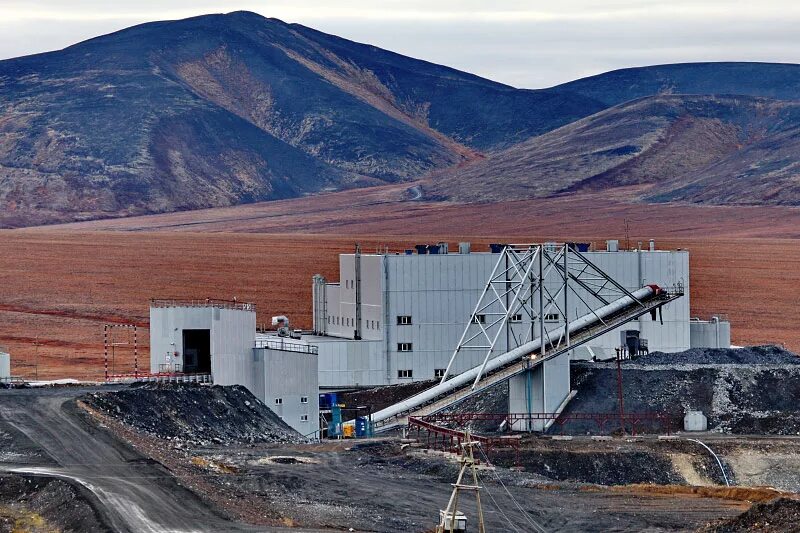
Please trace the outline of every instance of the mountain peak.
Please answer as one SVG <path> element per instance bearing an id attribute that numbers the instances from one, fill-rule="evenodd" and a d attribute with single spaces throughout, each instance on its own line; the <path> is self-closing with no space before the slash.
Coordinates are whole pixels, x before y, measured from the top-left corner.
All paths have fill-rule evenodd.
<path id="1" fill-rule="evenodd" d="M 638 174 L 601 165 L 604 178 L 595 178 L 586 162 L 643 160 L 656 153 L 665 168 L 673 168 L 665 158 L 682 159 L 679 150 L 646 151 L 671 135 L 684 141 L 708 138 L 713 154 L 733 156 L 742 144 L 768 139 L 783 146 L 790 142 L 795 116 L 788 106 L 757 104 L 775 111 L 769 116 L 751 112 L 753 105 L 733 100 L 722 106 L 711 100 L 652 100 L 650 106 L 628 106 L 623 113 L 607 108 L 652 95 L 691 93 L 699 95 L 737 94 L 787 100 L 800 98 L 800 70 L 794 65 L 730 63 L 662 66 L 623 70 L 580 80 L 546 90 L 520 90 L 478 76 L 245 11 L 139 25 L 54 52 L 0 62 L 0 225 L 9 226 L 191 209 L 300 196 L 328 191 L 427 179 L 429 190 L 444 198 L 480 200 L 562 192 L 572 187 L 647 181 L 648 164 L 640 163 Z M 544 156 L 558 162 L 561 152 L 573 154 L 576 167 L 541 173 L 541 147 L 549 142 L 558 149 Z M 675 182 L 662 198 L 714 201 Z M 763 202 L 792 202 L 792 195 L 775 199 L 784 190 L 765 187 Z M 794 167 L 776 159 L 771 168 L 782 177 Z M 517 166 L 505 175 L 497 175 L 506 155 Z M 791 164 L 798 158 L 789 151 L 780 151 Z M 728 169 L 745 169 L 746 158 Z M 640 141 L 610 142 L 628 137 Z"/>

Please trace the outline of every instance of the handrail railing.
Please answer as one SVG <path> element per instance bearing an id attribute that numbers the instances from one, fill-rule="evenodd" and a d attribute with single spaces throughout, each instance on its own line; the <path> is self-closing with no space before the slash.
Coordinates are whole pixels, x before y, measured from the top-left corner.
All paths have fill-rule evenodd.
<path id="1" fill-rule="evenodd" d="M 187 299 L 169 298 L 165 299 L 150 299 L 150 306 L 158 308 L 179 307 L 213 307 L 223 309 L 230 309 L 250 311 L 256 311 L 255 304 L 250 302 L 241 302 L 234 300 L 210 299 L 211 298 L 201 299 Z"/>
<path id="2" fill-rule="evenodd" d="M 293 352 L 313 354 L 318 354 L 318 347 L 314 345 L 286 341 L 281 338 L 277 338 L 273 339 L 256 339 L 255 344 L 255 348 L 262 348 Z"/>

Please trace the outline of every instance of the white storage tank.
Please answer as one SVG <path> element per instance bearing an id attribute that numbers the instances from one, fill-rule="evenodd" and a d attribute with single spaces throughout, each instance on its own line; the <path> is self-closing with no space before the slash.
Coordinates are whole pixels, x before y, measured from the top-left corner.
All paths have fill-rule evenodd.
<path id="1" fill-rule="evenodd" d="M 11 376 L 10 367 L 10 354 L 0 350 L 0 382 L 9 380 Z"/>
<path id="2" fill-rule="evenodd" d="M 687 411 L 687 412 L 684 418 L 684 431 L 707 431 L 707 418 L 702 411 Z"/>

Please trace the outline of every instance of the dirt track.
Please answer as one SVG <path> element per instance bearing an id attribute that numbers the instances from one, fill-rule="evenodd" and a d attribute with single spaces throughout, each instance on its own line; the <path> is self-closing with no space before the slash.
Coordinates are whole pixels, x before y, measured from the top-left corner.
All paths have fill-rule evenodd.
<path id="1" fill-rule="evenodd" d="M 0 458 L 3 469 L 42 474 L 82 484 L 93 492 L 114 531 L 223 531 L 264 530 L 231 522 L 224 510 L 214 511 L 206 499 L 190 492 L 174 474 L 204 479 L 211 489 L 225 487 L 230 505 L 241 505 L 240 496 L 259 502 L 263 510 L 278 509 L 303 531 L 321 527 L 382 531 L 423 531 L 431 527 L 441 506 L 447 501 L 455 473 L 455 463 L 445 458 L 418 453 L 400 453 L 397 442 L 351 449 L 352 442 L 325 443 L 317 445 L 252 445 L 205 447 L 176 452 L 168 442 L 150 438 L 158 448 L 160 465 L 94 424 L 72 401 L 86 389 L 63 388 L 59 389 L 0 391 L 0 433 L 10 436 L 14 454 Z M 550 531 L 577 531 L 682 530 L 698 527 L 716 518 L 733 516 L 747 507 L 743 502 L 695 495 L 667 495 L 635 490 L 620 491 L 569 484 L 556 485 L 537 475 L 516 473 L 500 468 L 495 473 L 533 519 Z M 491 471 L 483 471 L 484 507 L 491 531 L 513 531 L 509 521 L 522 531 L 528 529 L 526 519 Z M 172 464 L 179 461 L 190 469 L 178 472 Z M 293 457 L 300 460 L 270 460 L 275 457 Z M 471 503 L 465 502 L 467 514 L 472 513 Z M 200 460 L 185 461 L 189 456 Z"/>
<path id="2" fill-rule="evenodd" d="M 0 391 L 0 429 L 22 441 L 29 441 L 40 447 L 48 461 L 38 457 L 28 464 L 1 464 L 6 471 L 44 475 L 78 483 L 90 489 L 103 507 L 111 528 L 116 531 L 147 532 L 180 531 L 240 531 L 253 529 L 237 526 L 209 508 L 195 495 L 178 485 L 164 468 L 137 453 L 128 446 L 92 425 L 69 400 L 87 391 L 79 389 L 64 389 Z"/>

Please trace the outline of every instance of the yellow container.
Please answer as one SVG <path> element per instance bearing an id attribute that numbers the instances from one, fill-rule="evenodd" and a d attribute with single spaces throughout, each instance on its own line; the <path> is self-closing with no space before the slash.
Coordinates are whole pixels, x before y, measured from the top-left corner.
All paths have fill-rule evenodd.
<path id="1" fill-rule="evenodd" d="M 352 425 L 344 425 L 343 428 L 343 434 L 344 438 L 352 438 L 354 437 L 355 427 Z"/>

